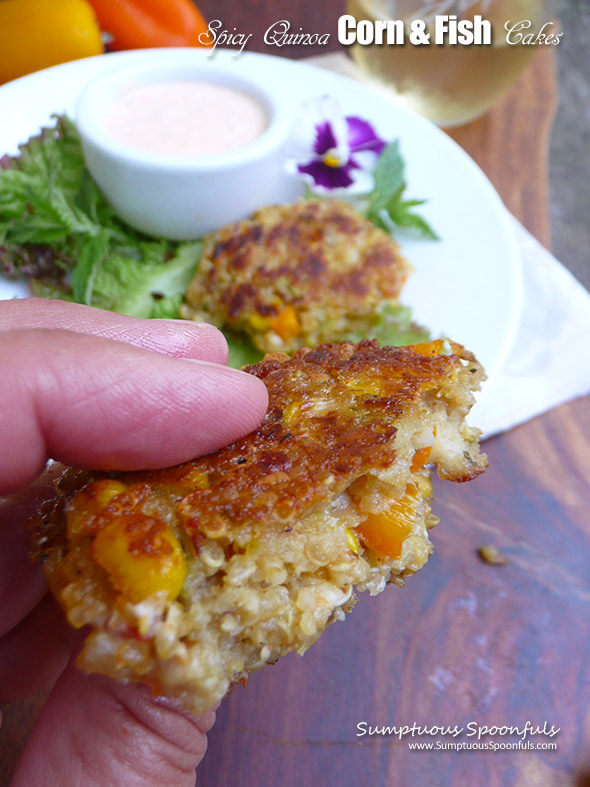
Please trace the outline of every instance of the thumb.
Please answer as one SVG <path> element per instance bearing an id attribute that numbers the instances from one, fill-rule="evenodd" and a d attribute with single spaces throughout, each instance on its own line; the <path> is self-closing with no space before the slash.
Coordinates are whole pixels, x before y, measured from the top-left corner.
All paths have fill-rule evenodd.
<path id="1" fill-rule="evenodd" d="M 103 676 L 82 674 L 71 664 L 61 676 L 26 747 L 13 778 L 12 787 L 44 787 L 49 784 L 64 787 L 103 787 L 107 785 L 114 787 L 194 787 L 196 768 L 206 752 L 206 733 L 214 723 L 216 713 L 212 710 L 197 718 L 185 710 L 174 700 L 153 697 L 145 686 L 120 684 Z"/>

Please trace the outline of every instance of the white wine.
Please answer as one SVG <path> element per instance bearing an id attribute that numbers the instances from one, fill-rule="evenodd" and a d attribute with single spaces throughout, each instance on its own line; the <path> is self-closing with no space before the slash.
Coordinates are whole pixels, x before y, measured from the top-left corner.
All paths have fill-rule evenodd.
<path id="1" fill-rule="evenodd" d="M 351 46 L 351 56 L 371 78 L 392 89 L 399 100 L 442 126 L 460 125 L 481 115 L 508 90 L 538 49 L 538 45 L 518 43 L 513 45 L 507 44 L 505 24 L 529 20 L 532 25 L 522 32 L 537 34 L 551 18 L 550 4 L 544 0 L 444 0 L 436 2 L 421 0 L 348 0 L 347 11 L 357 19 L 377 20 L 402 19 L 408 24 L 413 19 L 423 19 L 427 24 L 427 32 L 432 32 L 433 15 L 458 13 L 459 18 L 470 19 L 479 13 L 492 24 L 492 45 L 412 45 L 407 37 L 404 44 L 361 45 L 356 43 Z"/>

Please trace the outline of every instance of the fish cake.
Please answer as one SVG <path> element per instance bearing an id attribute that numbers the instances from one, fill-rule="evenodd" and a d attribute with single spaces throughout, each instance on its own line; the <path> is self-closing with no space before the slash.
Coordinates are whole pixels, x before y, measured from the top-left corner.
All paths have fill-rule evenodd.
<path id="1" fill-rule="evenodd" d="M 401 584 L 425 564 L 432 549 L 428 530 L 438 521 L 431 513 L 430 465 L 437 466 L 440 477 L 465 482 L 482 473 L 488 460 L 478 451 L 479 432 L 464 423 L 484 372 L 475 357 L 459 345 L 441 341 L 407 347 L 382 347 L 375 341 L 327 344 L 288 355 L 275 353 L 245 370 L 266 382 L 270 404 L 262 425 L 249 435 L 216 452 L 169 469 L 129 473 L 68 470 L 59 482 L 59 496 L 44 508 L 34 528 L 36 557 L 41 559 L 51 589 L 73 626 L 91 628 L 77 662 L 81 669 L 148 684 L 155 693 L 177 696 L 191 711 L 202 713 L 250 673 L 292 651 L 303 653 L 333 621 L 341 620 L 354 605 L 356 592 L 380 593 L 388 583 Z"/>
<path id="2" fill-rule="evenodd" d="M 245 332 L 260 351 L 267 352 L 293 350 L 327 341 L 340 341 L 356 331 L 367 335 L 376 318 L 376 310 L 384 301 L 397 302 L 403 285 L 412 269 L 402 255 L 396 241 L 361 215 L 349 204 L 336 200 L 310 201 L 302 200 L 297 203 L 264 207 L 244 221 L 224 227 L 206 238 L 202 257 L 181 311 L 182 317 L 212 323 L 223 329 Z"/>

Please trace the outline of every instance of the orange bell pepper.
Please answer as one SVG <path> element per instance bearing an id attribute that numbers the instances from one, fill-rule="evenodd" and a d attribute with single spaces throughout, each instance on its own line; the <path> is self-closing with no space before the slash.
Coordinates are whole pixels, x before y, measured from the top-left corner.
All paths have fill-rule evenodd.
<path id="1" fill-rule="evenodd" d="M 189 0 L 90 0 L 98 18 L 102 30 L 113 38 L 108 47 L 116 50 L 184 46 L 210 46 L 214 41 L 209 40 L 207 23 L 195 5 Z"/>
<path id="2" fill-rule="evenodd" d="M 0 84 L 35 71 L 61 63 L 85 57 L 101 54 L 103 50 L 101 35 L 93 9 L 86 0 L 0 0 Z"/>
<path id="3" fill-rule="evenodd" d="M 284 308 L 274 319 L 272 323 L 272 330 L 280 336 L 284 341 L 288 341 L 298 336 L 301 332 L 301 325 L 295 309 L 289 305 Z"/>
<path id="4" fill-rule="evenodd" d="M 415 520 L 419 499 L 419 492 L 416 484 L 408 484 L 404 495 L 401 499 L 392 501 L 388 509 L 378 514 L 369 514 L 357 528 L 357 532 L 361 539 L 369 548 L 396 560 L 401 557 L 404 541 L 411 531 Z"/>
<path id="5" fill-rule="evenodd" d="M 413 458 L 410 468 L 411 473 L 416 472 L 424 466 L 428 461 L 432 451 L 433 445 L 429 445 L 417 450 Z M 437 432 L 437 428 L 434 424 L 433 431 L 433 438 L 436 438 Z"/>
<path id="6" fill-rule="evenodd" d="M 423 448 L 418 450 L 417 450 L 414 456 L 409 470 L 413 473 L 417 471 L 423 467 L 427 463 L 430 456 L 432 450 L 432 446 L 427 446 Z"/>

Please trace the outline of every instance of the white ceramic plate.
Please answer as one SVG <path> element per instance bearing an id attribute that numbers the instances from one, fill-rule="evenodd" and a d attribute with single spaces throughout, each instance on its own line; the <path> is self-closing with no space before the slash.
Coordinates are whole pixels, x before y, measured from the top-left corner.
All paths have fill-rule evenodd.
<path id="1" fill-rule="evenodd" d="M 310 98 L 329 94 L 338 98 L 346 114 L 356 114 L 371 121 L 385 140 L 399 138 L 407 164 L 408 196 L 429 199 L 422 211 L 442 237 L 442 242 L 412 241 L 404 243 L 404 252 L 416 269 L 404 292 L 403 301 L 412 307 L 416 320 L 429 327 L 434 334 L 444 333 L 474 351 L 492 378 L 501 366 L 513 342 L 521 310 L 522 276 L 519 252 L 507 212 L 494 189 L 478 167 L 449 137 L 423 118 L 397 106 L 367 86 L 315 67 L 279 58 L 247 53 L 238 56 L 228 51 L 217 51 L 213 57 L 233 64 L 242 73 L 266 82 L 278 82 L 296 105 Z M 72 113 L 81 87 L 101 70 L 157 57 L 167 60 L 176 56 L 173 50 L 146 50 L 102 56 L 60 65 L 17 80 L 0 88 L 0 154 L 16 152 L 18 144 L 37 132 L 40 126 L 48 123 L 51 113 Z M 0 298 L 27 295 L 27 287 L 0 279 Z M 210 57 L 204 50 L 192 50 L 195 58 Z M 277 194 L 277 200 L 287 199 L 287 194 Z"/>

